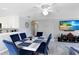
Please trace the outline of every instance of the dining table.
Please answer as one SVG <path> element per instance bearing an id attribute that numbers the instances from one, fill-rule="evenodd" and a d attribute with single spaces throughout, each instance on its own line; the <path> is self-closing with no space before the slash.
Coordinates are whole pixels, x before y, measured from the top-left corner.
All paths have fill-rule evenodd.
<path id="1" fill-rule="evenodd" d="M 29 38 L 24 38 L 27 40 L 20 41 L 16 41 L 15 43 L 18 48 L 30 51 L 36 52 L 37 50 L 40 46 L 42 42 L 46 42 L 46 38 L 44 37 L 33 37 L 31 41 Z"/>

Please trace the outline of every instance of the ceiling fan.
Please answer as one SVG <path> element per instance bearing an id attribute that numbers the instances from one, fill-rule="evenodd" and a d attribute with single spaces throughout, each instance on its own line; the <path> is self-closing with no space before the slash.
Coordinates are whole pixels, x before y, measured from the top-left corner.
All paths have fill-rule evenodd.
<path id="1" fill-rule="evenodd" d="M 54 8 L 55 3 L 41 3 L 37 5 L 36 4 L 36 8 L 40 8 L 39 9 L 44 16 L 48 15 L 50 13 L 48 12 L 53 12 L 54 11 L 53 7 Z"/>

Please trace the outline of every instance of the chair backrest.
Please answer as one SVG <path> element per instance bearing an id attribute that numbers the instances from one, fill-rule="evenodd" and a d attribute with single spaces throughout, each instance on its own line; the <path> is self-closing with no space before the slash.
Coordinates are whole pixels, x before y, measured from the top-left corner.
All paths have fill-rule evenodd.
<path id="1" fill-rule="evenodd" d="M 20 36 L 22 40 L 27 37 L 25 33 L 20 33 Z"/>
<path id="2" fill-rule="evenodd" d="M 13 43 L 14 42 L 10 42 L 6 40 L 3 40 L 3 41 L 5 45 L 8 49 L 9 54 L 12 55 L 17 55 L 18 53 L 18 49 L 16 47 Z"/>
<path id="3" fill-rule="evenodd" d="M 20 41 L 19 35 L 18 34 L 14 34 L 9 36 L 11 37 L 11 38 L 13 42 Z"/>
<path id="4" fill-rule="evenodd" d="M 75 52 L 79 54 L 79 50 L 78 50 L 73 47 L 71 47 Z"/>
<path id="5" fill-rule="evenodd" d="M 46 43 L 48 45 L 50 41 L 52 38 L 52 34 L 49 34 L 48 39 Z"/>
<path id="6" fill-rule="evenodd" d="M 37 37 L 43 36 L 43 32 L 37 32 L 37 36 L 36 34 Z"/>
<path id="7" fill-rule="evenodd" d="M 76 54 L 74 50 L 70 47 L 69 50 L 69 55 L 75 55 Z"/>

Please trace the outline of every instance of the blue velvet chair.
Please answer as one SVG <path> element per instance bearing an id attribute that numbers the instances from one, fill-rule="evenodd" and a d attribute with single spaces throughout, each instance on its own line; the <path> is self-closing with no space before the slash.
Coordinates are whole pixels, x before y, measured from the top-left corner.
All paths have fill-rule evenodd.
<path id="1" fill-rule="evenodd" d="M 30 51 L 17 48 L 15 44 L 12 42 L 5 40 L 3 40 L 4 43 L 7 48 L 10 55 L 33 55 L 34 54 L 33 51 Z"/>
<path id="2" fill-rule="evenodd" d="M 79 54 L 79 50 L 75 49 L 74 47 L 70 47 L 74 52 L 75 54 Z"/>
<path id="3" fill-rule="evenodd" d="M 19 49 L 17 48 L 16 47 L 13 43 L 6 40 L 3 40 L 3 41 L 5 45 L 8 49 L 9 54 L 12 55 L 18 55 L 19 53 Z"/>
<path id="4" fill-rule="evenodd" d="M 25 38 L 27 38 L 26 34 L 24 33 L 20 33 L 20 36 L 23 41 Z"/>
<path id="5" fill-rule="evenodd" d="M 11 37 L 11 38 L 13 42 L 20 41 L 19 35 L 18 34 L 14 34 L 9 36 Z"/>
<path id="6" fill-rule="evenodd" d="M 75 55 L 75 52 L 70 46 L 69 51 L 69 55 Z"/>
<path id="7" fill-rule="evenodd" d="M 74 49 L 76 48 L 70 47 L 65 46 L 69 51 L 69 55 L 77 55 L 78 54 L 79 56 L 79 50 Z"/>
<path id="8" fill-rule="evenodd" d="M 14 35 L 10 35 L 11 39 L 12 39 L 13 43 L 15 46 L 16 48 L 16 46 L 15 42 L 18 41 L 24 42 L 24 40 L 20 40 L 19 35 L 17 34 L 12 34 Z M 33 53 L 34 52 L 22 49 L 19 49 L 19 54 L 24 55 L 32 55 Z"/>
<path id="9" fill-rule="evenodd" d="M 37 53 L 42 53 L 47 55 L 48 53 L 49 48 L 48 47 L 51 37 L 52 39 L 52 34 L 49 34 L 47 42 L 42 42 L 40 46 L 37 51 Z"/>
<path id="10" fill-rule="evenodd" d="M 40 37 L 43 36 L 43 32 L 37 32 L 36 37 Z"/>

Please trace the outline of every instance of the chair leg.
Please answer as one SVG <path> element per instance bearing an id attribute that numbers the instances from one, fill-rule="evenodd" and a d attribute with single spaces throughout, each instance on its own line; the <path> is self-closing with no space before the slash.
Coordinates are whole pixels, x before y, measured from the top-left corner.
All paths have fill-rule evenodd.
<path id="1" fill-rule="evenodd" d="M 37 53 L 36 52 L 32 52 L 32 55 L 36 55 Z"/>
<path id="2" fill-rule="evenodd" d="M 44 54 L 47 55 L 48 55 L 48 51 L 45 51 Z"/>
<path id="3" fill-rule="evenodd" d="M 39 52 L 35 52 L 35 55 L 39 55 L 40 53 Z"/>
<path id="4" fill-rule="evenodd" d="M 47 48 L 49 51 L 48 45 Z"/>
<path id="5" fill-rule="evenodd" d="M 44 49 L 44 54 L 47 55 L 48 55 L 48 47 L 46 47 L 45 51 Z"/>

